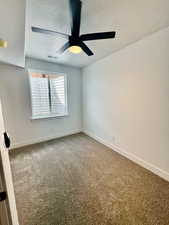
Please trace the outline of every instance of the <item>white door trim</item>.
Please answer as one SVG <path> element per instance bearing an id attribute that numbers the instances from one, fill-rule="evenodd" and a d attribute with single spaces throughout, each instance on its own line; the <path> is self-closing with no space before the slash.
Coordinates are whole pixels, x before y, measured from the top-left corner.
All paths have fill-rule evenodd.
<path id="1" fill-rule="evenodd" d="M 6 185 L 6 189 L 8 198 L 9 208 L 12 224 L 13 225 L 19 225 L 17 210 L 16 205 L 14 190 L 12 176 L 11 168 L 10 164 L 9 155 L 8 149 L 5 147 L 4 142 L 4 137 L 3 135 L 5 131 L 4 123 L 3 118 L 2 108 L 1 105 L 1 100 L 0 103 L 0 150 L 2 162 L 3 171 L 4 175 L 4 177 Z"/>

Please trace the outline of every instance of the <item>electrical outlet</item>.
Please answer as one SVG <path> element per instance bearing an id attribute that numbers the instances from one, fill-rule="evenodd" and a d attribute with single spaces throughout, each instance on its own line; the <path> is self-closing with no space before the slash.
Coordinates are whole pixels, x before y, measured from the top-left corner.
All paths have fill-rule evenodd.
<path id="1" fill-rule="evenodd" d="M 116 140 L 116 145 L 119 146 L 120 146 L 120 142 L 118 137 Z"/>
<path id="2" fill-rule="evenodd" d="M 112 139 L 112 143 L 115 145 L 119 146 L 120 144 L 119 138 L 115 136 L 111 136 L 113 137 L 110 139 Z"/>
<path id="3" fill-rule="evenodd" d="M 112 136 L 112 141 L 114 145 L 116 142 L 116 137 L 114 136 Z"/>

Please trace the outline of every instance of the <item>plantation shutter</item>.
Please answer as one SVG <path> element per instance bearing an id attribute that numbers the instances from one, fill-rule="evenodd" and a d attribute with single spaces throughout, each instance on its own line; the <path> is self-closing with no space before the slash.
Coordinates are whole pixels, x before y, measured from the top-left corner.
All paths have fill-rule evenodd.
<path id="1" fill-rule="evenodd" d="M 33 117 L 35 117 L 42 116 L 46 114 L 50 114 L 50 108 L 49 95 L 48 78 L 40 74 L 32 74 L 30 80 L 31 84 L 31 88 L 32 106 L 32 113 Z"/>
<path id="2" fill-rule="evenodd" d="M 64 75 L 57 75 L 53 76 L 50 76 L 50 89 L 51 107 L 51 113 L 58 114 L 65 114 L 66 112 L 66 107 L 65 90 L 65 79 Z"/>

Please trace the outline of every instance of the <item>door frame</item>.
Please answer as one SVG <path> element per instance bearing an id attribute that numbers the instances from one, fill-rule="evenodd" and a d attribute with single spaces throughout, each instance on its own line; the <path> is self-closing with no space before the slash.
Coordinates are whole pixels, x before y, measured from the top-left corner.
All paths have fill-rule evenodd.
<path id="1" fill-rule="evenodd" d="M 4 185 L 2 184 L 4 186 L 5 190 L 3 190 L 7 192 L 7 200 L 5 200 L 6 208 L 8 215 L 9 225 L 19 225 L 18 216 L 16 205 L 15 195 L 14 190 L 12 175 L 10 162 L 9 155 L 9 150 L 5 145 L 4 138 L 5 128 L 4 124 L 2 108 L 1 101 L 0 99 L 0 150 L 1 162 L 2 170 L 1 181 L 3 182 L 4 179 Z M 6 225 L 5 223 L 4 225 Z"/>
<path id="2" fill-rule="evenodd" d="M 5 200 L 0 202 L 0 225 L 10 225 L 12 224 L 11 219 L 9 208 L 9 205 L 8 198 L 6 199 Z M 4 176 L 2 164 L 2 160 L 0 155 L 0 192 L 6 192 L 6 186 Z"/>

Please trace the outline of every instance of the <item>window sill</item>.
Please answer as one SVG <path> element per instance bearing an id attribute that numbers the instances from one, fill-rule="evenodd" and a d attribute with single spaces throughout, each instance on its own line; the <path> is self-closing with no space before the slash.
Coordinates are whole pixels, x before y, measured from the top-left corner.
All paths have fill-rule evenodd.
<path id="1" fill-rule="evenodd" d="M 46 115 L 32 116 L 31 119 L 32 120 L 44 119 L 51 118 L 56 118 L 65 117 L 69 115 L 68 113 L 66 114 L 52 114 Z"/>

